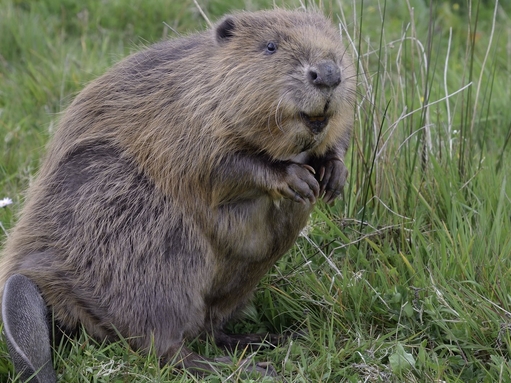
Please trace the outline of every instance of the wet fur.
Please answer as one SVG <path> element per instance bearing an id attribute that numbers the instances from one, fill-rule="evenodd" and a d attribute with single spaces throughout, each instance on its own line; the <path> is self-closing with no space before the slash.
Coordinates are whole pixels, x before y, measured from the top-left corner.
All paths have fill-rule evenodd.
<path id="1" fill-rule="evenodd" d="M 14 272 L 24 274 L 36 283 L 59 325 L 72 332 L 81 324 L 97 339 L 116 339 L 118 332 L 129 339 L 133 347 L 146 349 L 153 340 L 157 354 L 169 360 L 177 355 L 185 359 L 189 352 L 180 348 L 184 340 L 205 332 L 214 333 L 246 303 L 259 280 L 292 245 L 306 223 L 318 193 L 316 183 L 326 193 L 330 184 L 318 177 L 322 166 L 338 171 L 336 189 L 343 188 L 345 173 L 342 161 L 350 138 L 354 85 L 354 70 L 336 29 L 318 14 L 278 10 L 254 13 L 240 13 L 222 20 L 214 30 L 156 44 L 123 60 L 80 92 L 63 116 L 36 180 L 30 187 L 24 209 L 7 242 L 0 267 L 0 287 Z M 342 69 L 342 82 L 326 106 L 323 95 L 304 80 L 307 66 L 324 57 L 333 57 Z M 302 110 L 312 115 L 322 113 L 327 105 L 332 115 L 326 131 L 314 136 L 295 116 Z M 278 54 L 269 56 L 263 52 L 268 41 L 278 41 Z M 290 197 L 289 185 L 303 185 L 301 191 L 297 197 Z M 305 162 L 315 168 L 316 176 L 302 166 Z M 201 360 L 192 354 L 188 367 Z"/>

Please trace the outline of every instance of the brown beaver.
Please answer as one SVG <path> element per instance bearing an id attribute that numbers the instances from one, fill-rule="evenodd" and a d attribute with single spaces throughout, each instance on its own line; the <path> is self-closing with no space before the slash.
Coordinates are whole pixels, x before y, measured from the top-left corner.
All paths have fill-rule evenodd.
<path id="1" fill-rule="evenodd" d="M 3 296 L 3 319 L 9 346 L 17 369 L 29 371 L 50 364 L 48 330 L 44 325 L 47 306 L 60 327 L 71 332 L 81 325 L 97 339 L 116 339 L 120 333 L 137 349 L 148 349 L 153 341 L 156 352 L 165 361 L 175 360 L 184 368 L 208 368 L 205 359 L 183 347 L 183 342 L 204 332 L 212 335 L 224 346 L 239 341 L 222 333 L 222 325 L 246 304 L 260 278 L 293 245 L 319 196 L 331 203 L 341 192 L 347 175 L 343 160 L 350 138 L 353 116 L 355 73 L 339 33 L 322 15 L 297 11 L 274 10 L 227 15 L 212 30 L 160 43 L 126 58 L 86 87 L 64 113 L 35 182 L 30 186 L 25 207 L 6 244 L 1 266 L 0 286 L 7 281 Z M 45 346 L 43 362 L 31 360 L 34 332 Z M 53 381 L 55 374 L 51 369 L 39 375 L 41 381 Z"/>

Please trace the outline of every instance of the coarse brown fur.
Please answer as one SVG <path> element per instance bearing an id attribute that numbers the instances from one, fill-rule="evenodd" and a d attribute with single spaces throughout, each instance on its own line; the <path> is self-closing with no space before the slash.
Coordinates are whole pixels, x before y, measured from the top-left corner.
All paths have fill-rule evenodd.
<path id="1" fill-rule="evenodd" d="M 214 333 L 246 303 L 260 278 L 293 245 L 319 196 L 331 202 L 340 192 L 347 176 L 342 160 L 347 149 L 352 124 L 355 74 L 338 31 L 320 14 L 294 11 L 277 10 L 229 15 L 208 31 L 159 43 L 127 58 L 87 86 L 76 98 L 61 119 L 36 180 L 29 188 L 26 204 L 7 241 L 0 267 L 0 286 L 14 273 L 24 274 L 37 284 L 56 321 L 66 330 L 75 330 L 81 323 L 90 334 L 99 339 L 115 339 L 118 332 L 129 340 L 134 349 L 147 349 L 153 340 L 156 351 L 163 359 L 184 358 L 183 366 L 193 367 L 201 358 L 183 348 L 183 341 L 202 333 Z M 341 69 L 340 85 L 312 84 L 311 71 L 326 60 Z M 317 128 L 315 120 L 328 117 L 328 125 Z"/>

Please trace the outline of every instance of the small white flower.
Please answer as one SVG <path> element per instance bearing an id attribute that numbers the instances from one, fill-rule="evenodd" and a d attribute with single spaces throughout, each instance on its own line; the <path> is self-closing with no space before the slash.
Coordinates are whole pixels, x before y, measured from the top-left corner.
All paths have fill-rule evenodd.
<path id="1" fill-rule="evenodd" d="M 7 206 L 11 204 L 12 204 L 12 200 L 9 198 L 4 198 L 0 200 L 0 208 L 6 207 Z"/>

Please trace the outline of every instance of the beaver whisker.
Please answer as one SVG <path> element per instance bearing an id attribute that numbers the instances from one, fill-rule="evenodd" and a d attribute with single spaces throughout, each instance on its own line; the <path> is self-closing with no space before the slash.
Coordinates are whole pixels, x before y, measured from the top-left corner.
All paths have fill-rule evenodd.
<path id="1" fill-rule="evenodd" d="M 266 124 L 269 135 L 273 137 L 273 133 L 271 127 L 271 122 L 273 114 L 269 114 L 267 120 L 267 124 Z"/>
<path id="2" fill-rule="evenodd" d="M 281 125 L 283 112 L 282 109 L 279 114 L 280 107 L 285 98 L 289 92 L 287 92 L 281 96 L 275 110 L 275 122 L 277 127 L 280 131 L 284 132 L 284 130 Z"/>

